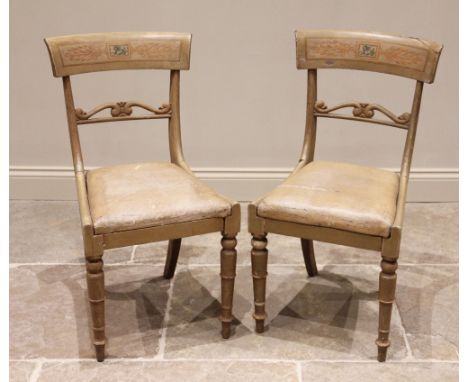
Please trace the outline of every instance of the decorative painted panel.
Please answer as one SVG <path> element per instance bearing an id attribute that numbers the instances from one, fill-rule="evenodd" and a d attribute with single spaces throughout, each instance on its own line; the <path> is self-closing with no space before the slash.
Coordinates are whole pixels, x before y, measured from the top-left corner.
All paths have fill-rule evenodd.
<path id="1" fill-rule="evenodd" d="M 105 70 L 132 69 L 168 69 L 181 70 L 189 68 L 191 35 L 184 33 L 154 33 L 150 32 L 132 33 L 107 33 L 87 34 L 56 37 L 45 39 L 51 57 L 54 76 L 61 76 Z"/>
<path id="2" fill-rule="evenodd" d="M 392 65 L 409 67 L 420 71 L 424 71 L 428 54 L 427 50 L 419 48 L 373 41 L 370 42 L 357 40 L 337 39 L 307 38 L 306 43 L 306 55 L 307 59 L 324 59 L 332 65 L 335 61 L 332 59 L 372 61 Z"/>
<path id="3" fill-rule="evenodd" d="M 368 32 L 362 32 L 323 30 L 313 30 L 309 31 L 296 31 L 297 65 L 298 69 L 331 68 L 354 69 L 379 72 L 397 75 L 427 82 L 432 82 L 434 78 L 442 45 L 437 43 L 416 38 L 408 38 Z"/>
<path id="4" fill-rule="evenodd" d="M 180 41 L 174 40 L 164 40 L 162 41 L 142 43 L 138 42 L 128 42 L 119 44 L 92 43 L 67 45 L 59 47 L 59 49 L 64 67 L 65 66 L 81 64 L 92 64 L 112 61 L 133 60 L 149 60 L 156 61 L 160 60 L 169 61 L 178 61 L 180 57 Z"/>

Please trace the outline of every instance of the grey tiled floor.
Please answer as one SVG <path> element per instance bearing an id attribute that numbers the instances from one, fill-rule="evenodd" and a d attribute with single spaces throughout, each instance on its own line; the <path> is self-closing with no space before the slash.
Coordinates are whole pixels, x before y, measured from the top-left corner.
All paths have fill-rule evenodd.
<path id="1" fill-rule="evenodd" d="M 10 381 L 269 381 L 458 381 L 458 204 L 408 204 L 398 273 L 397 302 L 393 312 L 391 335 L 392 343 L 386 365 L 375 362 L 378 307 L 376 303 L 379 253 L 319 243 L 316 252 L 320 276 L 312 279 L 306 277 L 298 239 L 269 235 L 270 260 L 267 293 L 268 327 L 262 335 L 255 334 L 252 313 L 252 284 L 250 276 L 249 238 L 244 225 L 238 239 L 238 267 L 234 300 L 235 330 L 230 340 L 222 340 L 217 315 L 219 311 L 219 234 L 184 239 L 176 276 L 170 282 L 162 278 L 167 243 L 158 243 L 109 251 L 105 256 L 108 357 L 104 363 L 95 363 L 91 347 L 78 211 L 75 202 L 13 201 L 10 205 Z"/>

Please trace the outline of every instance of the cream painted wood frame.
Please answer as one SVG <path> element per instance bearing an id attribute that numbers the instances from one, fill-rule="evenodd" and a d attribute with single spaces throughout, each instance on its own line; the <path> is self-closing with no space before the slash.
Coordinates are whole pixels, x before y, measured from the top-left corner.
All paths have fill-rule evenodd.
<path id="1" fill-rule="evenodd" d="M 62 77 L 70 139 L 76 182 L 86 262 L 89 301 L 91 309 L 96 357 L 99 362 L 105 358 L 104 278 L 102 257 L 104 250 L 114 248 L 158 241 L 169 240 L 164 277 L 169 278 L 173 277 L 181 243 L 181 238 L 219 231 L 222 235 L 221 266 L 221 310 L 222 334 L 223 338 L 229 338 L 232 318 L 232 304 L 236 262 L 236 236 L 240 229 L 240 208 L 238 203 L 231 201 L 231 214 L 224 218 L 210 218 L 187 222 L 162 225 L 139 229 L 100 234 L 96 235 L 90 211 L 86 181 L 86 172 L 83 162 L 79 137 L 78 125 L 93 123 L 143 119 L 169 119 L 169 141 L 171 162 L 193 175 L 184 159 L 181 140 L 179 95 L 180 87 L 180 70 L 189 70 L 191 35 L 180 33 L 123 33 L 103 33 L 54 37 L 44 39 L 49 51 L 54 77 Z M 170 69 L 170 80 L 169 103 L 157 108 L 138 102 L 124 103 L 110 103 L 99 106 L 87 113 L 80 109 L 75 108 L 72 91 L 70 75 L 107 70 L 124 70 L 127 69 Z M 131 116 L 131 109 L 134 105 L 151 112 L 143 116 Z M 106 118 L 98 117 L 92 118 L 95 114 L 104 109 L 111 109 L 112 117 Z"/>
<path id="2" fill-rule="evenodd" d="M 303 147 L 299 162 L 292 174 L 299 172 L 303 167 L 314 160 L 317 118 L 322 117 L 361 121 L 396 127 L 407 133 L 399 180 L 399 188 L 395 218 L 388 237 L 375 236 L 332 228 L 264 218 L 258 215 L 257 206 L 261 199 L 249 204 L 249 231 L 252 235 L 252 272 L 254 287 L 254 295 L 256 331 L 260 333 L 264 331 L 265 311 L 265 300 L 268 250 L 266 237 L 268 233 L 281 234 L 301 238 L 302 249 L 308 276 L 318 275 L 313 248 L 313 240 L 372 250 L 381 251 L 381 270 L 379 284 L 379 325 L 376 343 L 378 347 L 378 360 L 382 362 L 386 360 L 387 350 L 390 344 L 389 335 L 392 306 L 395 296 L 397 260 L 399 255 L 400 244 L 409 175 L 424 82 L 433 83 L 438 61 L 442 48 L 440 44 L 415 38 L 407 38 L 374 33 L 342 31 L 312 30 L 296 32 L 296 42 L 297 68 L 308 70 L 306 120 Z M 411 111 L 398 117 L 382 106 L 374 104 L 351 102 L 328 108 L 323 102 L 317 101 L 317 69 L 324 68 L 351 69 L 379 72 L 401 76 L 416 80 L 416 84 Z M 374 113 L 362 113 L 366 111 L 377 110 L 389 119 L 373 119 Z M 334 110 L 353 107 L 353 115 L 334 113 Z"/>

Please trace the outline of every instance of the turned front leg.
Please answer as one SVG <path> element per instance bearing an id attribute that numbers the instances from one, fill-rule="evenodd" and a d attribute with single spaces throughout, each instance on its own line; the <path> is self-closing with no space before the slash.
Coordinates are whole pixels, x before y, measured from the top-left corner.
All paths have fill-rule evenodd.
<path id="1" fill-rule="evenodd" d="M 396 270 L 398 266 L 396 259 L 388 258 L 383 257 L 381 263 L 381 271 L 379 279 L 379 321 L 378 338 L 376 341 L 378 348 L 378 361 L 383 362 L 386 360 L 387 350 L 390 345 L 389 337 L 392 309 L 395 298 L 396 281 L 397 279 Z"/>
<path id="2" fill-rule="evenodd" d="M 104 279 L 102 255 L 100 256 L 91 257 L 86 259 L 87 280 L 88 294 L 93 326 L 93 342 L 95 347 L 96 359 L 100 362 L 104 360 L 105 354 L 105 300 Z"/>
<path id="3" fill-rule="evenodd" d="M 264 330 L 264 322 L 266 318 L 265 305 L 266 288 L 267 266 L 268 252 L 266 248 L 267 246 L 267 240 L 266 235 L 254 235 L 251 242 L 252 246 L 251 256 L 254 298 L 255 311 L 253 317 L 256 322 L 256 331 L 261 334 Z"/>
<path id="4" fill-rule="evenodd" d="M 226 339 L 230 337 L 231 332 L 232 314 L 233 299 L 234 285 L 236 273 L 236 266 L 237 252 L 235 248 L 237 243 L 235 235 L 230 235 L 224 234 L 221 242 L 222 248 L 220 253 L 221 259 L 221 314 L 220 319 L 222 323 L 222 337 Z"/>

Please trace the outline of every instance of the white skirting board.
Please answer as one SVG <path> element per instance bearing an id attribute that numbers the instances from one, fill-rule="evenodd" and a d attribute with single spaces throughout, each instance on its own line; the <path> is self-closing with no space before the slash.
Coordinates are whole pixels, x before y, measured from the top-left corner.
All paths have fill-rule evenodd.
<path id="1" fill-rule="evenodd" d="M 272 189 L 288 176 L 291 170 L 286 168 L 193 168 L 195 175 L 217 191 L 238 201 L 245 202 L 253 200 Z M 76 194 L 73 171 L 71 167 L 37 166 L 10 166 L 10 199 L 37 200 L 76 200 Z M 458 202 L 458 184 L 459 176 L 458 169 L 450 168 L 415 168 L 411 171 L 408 198 L 408 202 Z M 397 169 L 388 169 L 394 171 Z"/>

